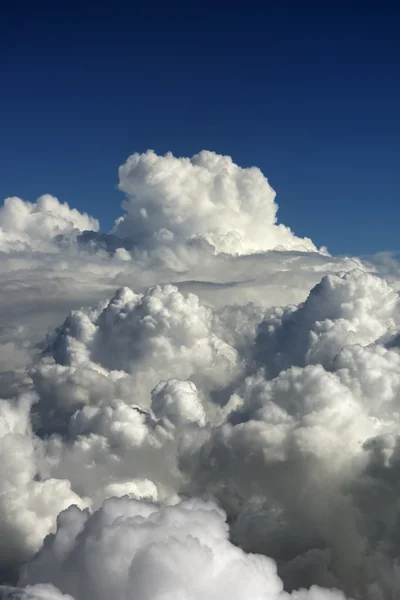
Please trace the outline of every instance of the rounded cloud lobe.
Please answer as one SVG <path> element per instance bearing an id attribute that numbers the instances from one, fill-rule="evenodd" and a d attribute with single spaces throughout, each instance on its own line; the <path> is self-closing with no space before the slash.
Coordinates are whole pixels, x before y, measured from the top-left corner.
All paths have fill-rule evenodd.
<path id="1" fill-rule="evenodd" d="M 0 251 L 15 248 L 25 248 L 31 246 L 35 248 L 58 235 L 80 231 L 90 230 L 97 231 L 99 227 L 98 221 L 92 217 L 81 213 L 77 210 L 69 207 L 67 203 L 61 203 L 53 196 L 47 194 L 38 198 L 36 203 L 25 201 L 17 197 L 10 197 L 5 199 L 4 204 L 0 209 Z"/>
<path id="2" fill-rule="evenodd" d="M 50 581 L 64 592 L 68 591 L 77 600 L 94 597 L 103 600 L 111 597 L 155 600 L 163 598 L 226 598 L 239 600 L 243 598 L 272 600 L 282 598 L 282 584 L 277 575 L 275 563 L 270 558 L 245 553 L 229 541 L 229 531 L 222 511 L 211 503 L 189 500 L 172 507 L 161 507 L 152 503 L 123 498 L 106 501 L 101 509 L 90 516 L 73 507 L 60 516 L 56 533 L 47 539 L 42 550 L 22 572 L 20 583 L 30 585 L 33 591 L 39 583 Z M 294 594 L 294 598 L 337 600 L 344 598 L 341 593 L 315 589 Z"/>
<path id="3" fill-rule="evenodd" d="M 46 195 L 33 204 L 10 198 L 0 212 L 2 265 L 0 271 L 3 323 L 0 328 L 0 351 L 6 367 L 0 374 L 0 474 L 0 599 L 86 600 L 108 598 L 203 600 L 207 598 L 285 600 L 391 600 L 400 594 L 399 488 L 400 442 L 400 328 L 399 297 L 395 284 L 356 259 L 335 259 L 276 222 L 275 194 L 259 169 L 240 169 L 231 159 L 208 152 L 184 159 L 147 153 L 133 155 L 120 170 L 120 187 L 127 195 L 124 216 L 117 221 L 113 235 L 97 235 L 98 222 Z M 40 344 L 31 331 L 42 331 Z"/>
<path id="4" fill-rule="evenodd" d="M 176 158 L 170 153 L 160 157 L 151 150 L 143 154 L 133 154 L 120 169 L 120 189 L 126 193 L 128 198 L 123 205 L 128 214 L 118 220 L 114 231 L 118 236 L 132 238 L 141 246 L 150 247 L 162 243 L 180 243 L 197 240 L 204 240 L 215 247 L 216 251 L 234 254 L 247 254 L 276 248 L 281 249 L 312 251 L 316 250 L 311 240 L 297 238 L 285 225 L 277 225 L 275 193 L 260 170 L 256 168 L 241 169 L 227 156 L 221 156 L 213 152 L 204 151 L 190 158 Z"/>

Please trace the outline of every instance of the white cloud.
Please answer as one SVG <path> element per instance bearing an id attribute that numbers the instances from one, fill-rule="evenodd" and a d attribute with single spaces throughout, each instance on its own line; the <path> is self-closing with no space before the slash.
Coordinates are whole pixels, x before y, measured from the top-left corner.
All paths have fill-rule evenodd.
<path id="1" fill-rule="evenodd" d="M 156 417 L 175 426 L 181 426 L 187 423 L 196 423 L 201 426 L 205 424 L 206 417 L 203 406 L 198 396 L 198 392 L 196 386 L 190 381 L 181 381 L 174 379 L 175 380 L 162 381 L 156 386 L 152 392 L 152 398 L 151 407 Z"/>
<path id="2" fill-rule="evenodd" d="M 14 401 L 0 400 L 0 451 L 2 459 L 0 466 L 0 564 L 3 569 L 10 568 L 28 558 L 41 546 L 44 536 L 54 528 L 56 518 L 60 511 L 72 504 L 76 504 L 83 507 L 88 504 L 71 490 L 69 480 L 51 478 L 43 467 L 42 458 L 43 449 L 39 440 L 32 435 L 30 420 L 30 410 L 35 397 L 28 393 Z"/>
<path id="3" fill-rule="evenodd" d="M 329 364 L 343 347 L 358 344 L 365 346 L 385 337 L 389 339 L 400 325 L 399 301 L 397 292 L 383 279 L 360 270 L 352 270 L 343 275 L 329 275 L 324 277 L 319 284 L 312 289 L 306 301 L 297 308 L 278 309 L 261 324 L 258 342 L 260 359 L 265 355 L 267 366 L 275 373 L 293 364 L 302 366 L 313 363 Z"/>
<path id="4" fill-rule="evenodd" d="M 196 599 L 225 598 L 231 600 L 254 599 L 277 600 L 282 597 L 282 584 L 276 573 L 276 565 L 267 557 L 248 554 L 231 544 L 223 512 L 213 504 L 190 500 L 173 507 L 160 507 L 156 505 L 123 498 L 108 500 L 98 512 L 90 516 L 72 508 L 60 515 L 57 534 L 49 539 L 43 549 L 22 573 L 20 584 L 33 584 L 35 590 L 37 584 L 50 582 L 65 593 L 69 593 L 77 600 L 119 598 L 154 600 L 163 598 Z M 296 593 L 293 598 L 308 600 L 341 600 L 345 597 L 339 592 L 315 589 Z"/>
<path id="5" fill-rule="evenodd" d="M 47 194 L 38 198 L 36 203 L 25 201 L 17 197 L 10 197 L 5 199 L 4 204 L 0 209 L 0 249 L 10 250 L 17 248 L 24 249 L 30 246 L 35 247 L 41 243 L 48 242 L 57 235 L 87 230 L 98 231 L 99 225 L 98 220 L 69 207 L 67 203 L 61 203 L 53 196 Z"/>
<path id="6" fill-rule="evenodd" d="M 163 378 L 192 379 L 201 382 L 203 389 L 207 391 L 223 387 L 239 375 L 242 367 L 236 350 L 214 332 L 214 317 L 212 309 L 202 304 L 195 294 L 182 295 L 173 285 L 151 287 L 144 295 L 137 294 L 128 288 L 122 288 L 108 301 L 89 311 L 74 311 L 49 339 L 46 353 L 31 373 L 41 397 L 50 394 L 52 403 L 62 393 L 61 384 L 69 385 L 69 389 L 60 400 L 73 406 L 93 400 L 96 404 L 109 390 L 112 395 L 116 394 L 149 396 L 153 387 Z M 93 394 L 96 379 L 103 382 L 96 390 L 94 399 Z"/>
<path id="7" fill-rule="evenodd" d="M 214 246 L 218 252 L 226 252 L 232 254 L 247 254 L 276 248 L 281 249 L 312 251 L 317 250 L 310 240 L 297 238 L 285 225 L 277 225 L 275 193 L 260 170 L 256 168 L 243 169 L 236 165 L 229 156 L 221 156 L 213 152 L 204 151 L 190 158 L 176 158 L 170 153 L 160 157 L 151 150 L 143 154 L 133 154 L 119 170 L 120 180 L 119 188 L 129 196 L 123 206 L 128 213 L 116 223 L 115 232 L 119 236 L 133 238 L 140 246 L 149 247 L 159 244 L 167 245 L 174 240 L 178 243 L 200 238 Z"/>
<path id="8" fill-rule="evenodd" d="M 229 159 L 206 151 L 188 160 L 149 153 L 131 156 L 120 170 L 120 188 L 127 194 L 125 215 L 118 221 L 113 234 L 99 234 L 97 221 L 45 195 L 34 204 L 11 198 L 0 211 L 0 401 L 0 581 L 17 583 L 16 571 L 25 563 L 19 587 L 1 586 L 0 598 L 46 599 L 131 598 L 249 598 L 313 600 L 343 599 L 343 593 L 358 600 L 390 600 L 400 594 L 397 572 L 400 564 L 399 512 L 400 418 L 400 324 L 396 264 L 331 256 L 276 222 L 275 194 L 259 169 L 241 169 Z"/>

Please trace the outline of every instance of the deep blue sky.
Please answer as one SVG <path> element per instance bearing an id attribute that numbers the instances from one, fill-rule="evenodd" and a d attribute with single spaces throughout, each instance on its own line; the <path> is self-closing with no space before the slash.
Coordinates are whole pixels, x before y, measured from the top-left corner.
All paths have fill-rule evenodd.
<path id="1" fill-rule="evenodd" d="M 400 212 L 400 8 L 397 2 L 340 0 L 334 1 L 268 0 L 235 4 L 226 2 L 148 2 L 149 9 L 139 2 L 5 0 L 0 11 L 0 51 L 1 73 L 0 114 L 0 198 L 15 194 L 33 202 L 39 194 L 50 193 L 101 219 L 102 230 L 108 230 L 120 211 L 122 196 L 116 189 L 118 167 L 133 151 L 153 150 L 190 156 L 204 148 L 228 154 L 242 166 L 259 165 L 277 191 L 280 221 L 291 226 L 298 235 L 307 235 L 335 253 L 362 254 L 399 249 L 398 231 Z"/>

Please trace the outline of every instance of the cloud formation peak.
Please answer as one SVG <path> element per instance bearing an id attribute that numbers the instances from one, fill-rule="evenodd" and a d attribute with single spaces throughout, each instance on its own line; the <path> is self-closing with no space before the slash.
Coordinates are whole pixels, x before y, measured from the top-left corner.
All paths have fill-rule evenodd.
<path id="1" fill-rule="evenodd" d="M 119 188 L 126 193 L 128 198 L 123 205 L 128 214 L 118 220 L 114 231 L 118 236 L 133 238 L 139 245 L 148 247 L 161 242 L 165 243 L 204 240 L 212 245 L 217 251 L 232 254 L 249 254 L 276 248 L 294 250 L 317 251 L 311 240 L 297 238 L 287 226 L 277 224 L 277 206 L 275 202 L 275 193 L 262 173 L 258 168 L 242 168 L 235 164 L 229 156 L 223 156 L 205 150 L 190 158 L 176 158 L 170 153 L 160 157 L 151 150 L 143 154 L 133 154 L 119 170 L 120 181 Z"/>

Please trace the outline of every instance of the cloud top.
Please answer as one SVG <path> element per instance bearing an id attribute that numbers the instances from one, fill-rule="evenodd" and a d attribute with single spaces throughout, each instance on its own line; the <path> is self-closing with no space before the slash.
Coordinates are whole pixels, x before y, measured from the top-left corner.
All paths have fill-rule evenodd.
<path id="1" fill-rule="evenodd" d="M 15 197 L 6 198 L 3 205 L 0 209 L 0 248 L 24 247 L 37 244 L 41 241 L 49 241 L 57 235 L 87 230 L 99 231 L 99 222 L 85 213 L 81 214 L 78 210 L 69 207 L 68 203 L 62 203 L 53 196 L 47 194 L 42 196 L 34 203 Z"/>
<path id="2" fill-rule="evenodd" d="M 274 192 L 267 179 L 258 168 L 242 168 L 235 164 L 229 156 L 223 156 L 205 150 L 190 158 L 178 158 L 169 153 L 159 157 L 153 150 L 142 154 L 134 153 L 119 170 L 120 181 L 119 188 L 126 193 L 127 199 L 122 205 L 128 213 L 117 221 L 114 232 L 121 237 L 134 239 L 141 247 L 151 247 L 155 244 L 203 240 L 215 247 L 216 251 L 234 254 L 248 254 L 277 248 L 316 251 L 314 244 L 308 238 L 302 239 L 295 236 L 287 226 L 277 224 L 277 206 Z"/>

